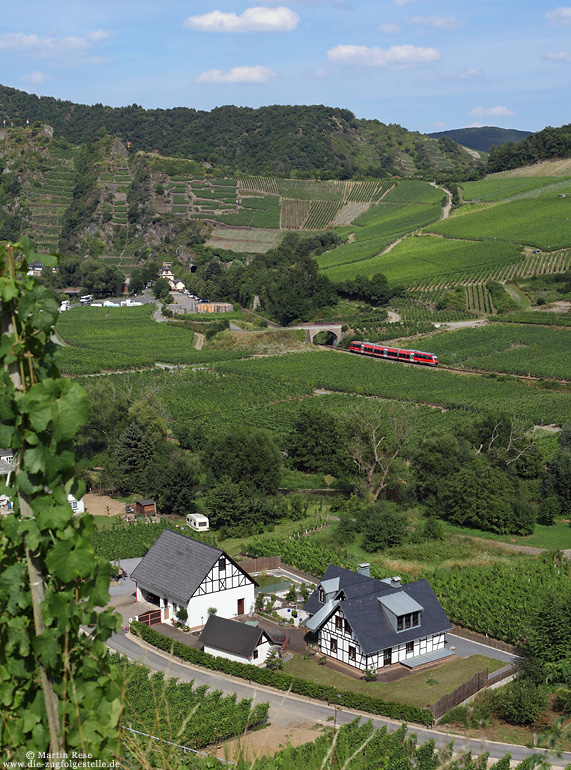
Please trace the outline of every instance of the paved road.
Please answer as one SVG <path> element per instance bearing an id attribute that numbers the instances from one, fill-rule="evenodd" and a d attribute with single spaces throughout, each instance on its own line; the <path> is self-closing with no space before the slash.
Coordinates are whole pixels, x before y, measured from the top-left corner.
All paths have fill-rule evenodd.
<path id="1" fill-rule="evenodd" d="M 253 698 L 254 703 L 269 701 L 270 706 L 269 719 L 272 724 L 285 726 L 302 721 L 311 721 L 322 724 L 330 724 L 335 717 L 338 724 L 346 724 L 358 716 L 371 721 L 376 728 L 387 727 L 390 732 L 397 729 L 402 723 L 349 709 L 337 709 L 336 718 L 334 707 L 296 695 L 281 693 L 266 687 L 182 663 L 139 642 L 121 631 L 112 637 L 108 643 L 109 647 L 156 670 L 165 671 L 168 675 L 177 677 L 182 681 L 189 681 L 228 693 L 236 693 L 239 698 Z M 438 749 L 453 741 L 456 752 L 471 751 L 475 756 L 489 751 L 491 758 L 502 758 L 507 752 L 518 762 L 533 753 L 540 753 L 554 762 L 554 767 L 562 766 L 571 762 L 571 752 L 564 752 L 561 758 L 555 758 L 552 753 L 544 750 L 533 751 L 525 747 L 475 739 L 458 738 L 434 729 L 414 728 L 419 744 L 433 739 Z"/>

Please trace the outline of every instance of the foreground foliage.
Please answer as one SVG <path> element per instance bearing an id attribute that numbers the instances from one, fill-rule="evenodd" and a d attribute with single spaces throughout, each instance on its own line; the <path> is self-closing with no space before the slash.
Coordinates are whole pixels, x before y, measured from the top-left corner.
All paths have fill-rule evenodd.
<path id="1" fill-rule="evenodd" d="M 96 561 L 90 542 L 94 527 L 91 516 L 74 517 L 66 497 L 71 492 L 79 499 L 85 490 L 74 481 L 73 436 L 88 417 L 88 404 L 83 390 L 77 383 L 60 378 L 54 362 L 55 347 L 49 337 L 59 309 L 51 293 L 26 274 L 29 262 L 37 258 L 26 238 L 19 244 L 0 247 L 1 272 L 0 285 L 2 328 L 0 391 L 0 445 L 14 449 L 15 471 L 0 488 L 14 502 L 14 512 L 0 520 L 0 560 L 3 568 L 0 580 L 0 740 L 8 759 L 24 759 L 25 751 L 84 751 L 104 760 L 111 758 L 117 747 L 117 729 L 120 707 L 113 669 L 107 659 L 105 641 L 117 627 L 120 619 L 109 611 L 95 612 L 95 608 L 107 605 L 108 597 L 109 565 Z M 94 632 L 89 636 L 81 632 L 81 626 L 91 626 Z M 48 265 L 56 264 L 55 258 L 43 257 Z"/>

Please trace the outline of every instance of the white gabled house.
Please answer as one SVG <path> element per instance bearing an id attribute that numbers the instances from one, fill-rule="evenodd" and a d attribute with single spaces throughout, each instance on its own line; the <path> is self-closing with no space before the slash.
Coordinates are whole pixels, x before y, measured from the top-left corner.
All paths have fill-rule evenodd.
<path id="1" fill-rule="evenodd" d="M 187 625 L 193 628 L 204 626 L 209 616 L 208 609 L 215 608 L 218 616 L 222 618 L 230 618 L 250 612 L 254 605 L 254 589 L 257 584 L 240 566 L 221 550 L 169 529 L 165 529 L 133 572 L 130 578 L 136 582 L 136 600 L 149 602 L 161 608 L 161 622 L 172 622 L 181 608 L 188 612 Z"/>
<path id="2" fill-rule="evenodd" d="M 445 633 L 451 629 L 451 625 L 427 579 L 401 585 L 400 578 L 377 580 L 370 577 L 368 564 L 360 565 L 358 573 L 331 564 L 303 608 L 311 615 L 305 622 L 308 629 L 316 634 L 319 648 L 322 653 L 361 670 L 381 668 L 398 663 L 413 667 L 450 655 L 445 648 Z"/>
<path id="3" fill-rule="evenodd" d="M 199 638 L 203 645 L 203 651 L 212 655 L 247 664 L 251 664 L 260 666 L 264 664 L 274 642 L 265 631 L 257 626 L 253 626 L 219 617 L 215 615 L 210 615 Z"/>

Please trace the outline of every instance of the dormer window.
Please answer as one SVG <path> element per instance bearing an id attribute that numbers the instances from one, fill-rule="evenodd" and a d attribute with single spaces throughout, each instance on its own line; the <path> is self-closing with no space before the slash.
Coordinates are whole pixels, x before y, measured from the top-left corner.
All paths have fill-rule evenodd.
<path id="1" fill-rule="evenodd" d="M 326 595 L 324 589 L 320 586 L 319 585 L 318 592 L 318 598 L 320 602 L 324 603 L 326 600 Z"/>
<path id="2" fill-rule="evenodd" d="M 397 632 L 405 630 L 416 627 L 420 625 L 420 614 L 417 610 L 416 612 L 408 613 L 405 615 L 398 616 L 397 621 Z"/>

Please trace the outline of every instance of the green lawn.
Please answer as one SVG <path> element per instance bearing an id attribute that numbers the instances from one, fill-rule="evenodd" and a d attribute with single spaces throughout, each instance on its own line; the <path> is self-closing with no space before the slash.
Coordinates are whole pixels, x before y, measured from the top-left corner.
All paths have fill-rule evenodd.
<path id="1" fill-rule="evenodd" d="M 475 529 L 460 527 L 444 522 L 443 525 L 447 533 L 482 538 L 500 543 L 507 543 L 553 550 L 560 550 L 571 549 L 571 527 L 568 520 L 557 520 L 553 526 L 548 526 L 536 524 L 532 535 L 525 536 L 507 535 L 500 535 Z"/>
<path id="2" fill-rule="evenodd" d="M 490 673 L 504 667 L 504 662 L 479 655 L 474 655 L 469 657 L 450 661 L 412 675 L 396 682 L 378 682 L 368 683 L 362 680 L 357 680 L 317 663 L 316 657 L 306 660 L 296 655 L 284 665 L 285 673 L 345 690 L 376 696 L 390 702 L 396 702 L 423 708 L 436 701 L 443 695 L 449 693 L 468 680 L 476 673 L 487 668 Z"/>

